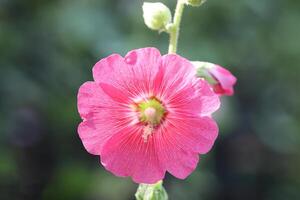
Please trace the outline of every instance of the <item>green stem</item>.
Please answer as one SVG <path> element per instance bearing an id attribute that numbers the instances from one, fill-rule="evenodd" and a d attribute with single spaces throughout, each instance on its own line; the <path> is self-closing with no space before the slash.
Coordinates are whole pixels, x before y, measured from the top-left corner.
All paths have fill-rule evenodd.
<path id="1" fill-rule="evenodd" d="M 177 46 L 179 34 L 181 20 L 184 8 L 185 2 L 184 4 L 183 0 L 178 0 L 177 3 L 173 20 L 173 23 L 169 30 L 170 38 L 169 48 L 168 53 L 176 53 L 177 49 Z"/>

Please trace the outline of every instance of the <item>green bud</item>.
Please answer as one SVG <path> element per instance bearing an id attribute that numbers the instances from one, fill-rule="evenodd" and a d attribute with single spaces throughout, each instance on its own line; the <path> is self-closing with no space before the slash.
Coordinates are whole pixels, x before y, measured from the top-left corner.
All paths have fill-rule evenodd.
<path id="1" fill-rule="evenodd" d="M 143 5 L 143 16 L 145 24 L 151 29 L 161 31 L 166 29 L 166 25 L 170 23 L 172 18 L 171 13 L 169 8 L 162 3 L 159 2 L 155 3 L 145 2 Z"/>
<path id="2" fill-rule="evenodd" d="M 184 0 L 187 2 L 184 2 L 188 5 L 195 6 L 193 7 L 198 7 L 202 5 L 202 4 L 206 2 L 206 0 Z"/>
<path id="3" fill-rule="evenodd" d="M 162 185 L 162 181 L 160 181 L 155 184 L 140 184 L 137 191 L 135 195 L 136 199 L 137 200 L 168 200 L 168 196 L 163 186 Z"/>

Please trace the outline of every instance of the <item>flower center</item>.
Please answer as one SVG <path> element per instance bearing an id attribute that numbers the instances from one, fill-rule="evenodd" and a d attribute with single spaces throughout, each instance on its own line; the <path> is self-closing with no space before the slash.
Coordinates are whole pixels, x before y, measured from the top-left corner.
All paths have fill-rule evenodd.
<path id="1" fill-rule="evenodd" d="M 144 140 L 144 142 L 147 142 L 148 138 L 153 132 L 156 126 L 160 124 L 166 112 L 166 111 L 163 105 L 157 99 L 153 98 L 146 101 L 144 101 L 138 104 L 139 118 L 140 122 L 144 123 L 145 125 L 144 129 L 143 130 L 143 134 L 142 136 Z"/>
<path id="2" fill-rule="evenodd" d="M 165 109 L 161 103 L 161 102 L 154 98 L 149 100 L 141 102 L 142 103 L 138 104 L 138 109 L 140 113 L 140 121 L 146 123 L 146 124 L 150 124 L 154 126 L 158 125 L 161 121 L 165 113 Z"/>

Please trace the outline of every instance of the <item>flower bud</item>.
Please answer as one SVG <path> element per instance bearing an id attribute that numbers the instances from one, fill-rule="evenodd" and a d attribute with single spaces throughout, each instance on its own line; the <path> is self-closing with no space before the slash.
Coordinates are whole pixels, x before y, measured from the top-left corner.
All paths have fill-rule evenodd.
<path id="1" fill-rule="evenodd" d="M 202 4 L 206 2 L 206 0 L 184 0 L 187 2 L 184 2 L 188 5 L 195 6 L 193 7 L 198 7 L 202 5 Z"/>
<path id="2" fill-rule="evenodd" d="M 172 19 L 171 13 L 168 7 L 164 5 L 165 4 L 159 2 L 155 3 L 145 2 L 143 5 L 143 15 L 145 24 L 151 29 L 160 31 L 165 29 L 166 25 L 171 22 L 171 17 Z"/>
<path id="3" fill-rule="evenodd" d="M 218 65 L 212 63 L 196 61 L 191 63 L 196 67 L 197 71 L 197 76 L 202 78 L 206 80 L 212 87 L 215 93 L 219 94 L 220 95 L 225 95 L 229 96 L 233 95 L 234 91 L 233 87 L 237 80 L 235 76 L 231 74 L 231 72 L 224 68 Z"/>
<path id="4" fill-rule="evenodd" d="M 162 181 L 160 181 L 155 184 L 140 184 L 136 193 L 135 196 L 137 200 L 168 200 L 168 196 L 163 186 L 162 185 Z"/>

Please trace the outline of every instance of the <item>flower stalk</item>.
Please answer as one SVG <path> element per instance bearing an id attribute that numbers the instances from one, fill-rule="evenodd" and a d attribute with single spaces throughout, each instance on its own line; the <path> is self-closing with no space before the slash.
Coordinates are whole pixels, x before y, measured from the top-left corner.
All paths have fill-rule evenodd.
<path id="1" fill-rule="evenodd" d="M 170 39 L 169 44 L 168 53 L 175 53 L 177 52 L 178 36 L 179 38 L 180 25 L 183 12 L 185 4 L 186 3 L 182 0 L 178 0 L 177 3 L 173 20 L 173 23 L 169 25 L 168 30 L 169 36 L 170 34 Z"/>

